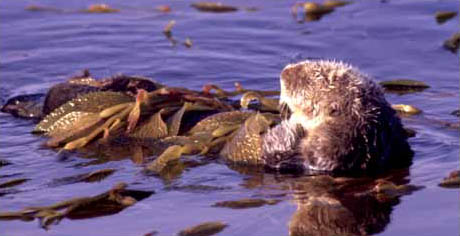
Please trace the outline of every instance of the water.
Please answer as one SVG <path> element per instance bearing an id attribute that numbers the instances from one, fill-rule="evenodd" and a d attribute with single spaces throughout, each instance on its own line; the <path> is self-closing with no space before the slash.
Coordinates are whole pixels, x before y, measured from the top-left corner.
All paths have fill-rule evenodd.
<path id="1" fill-rule="evenodd" d="M 424 111 L 422 115 L 405 119 L 403 123 L 417 131 L 417 136 L 409 141 L 416 153 L 408 178 L 411 184 L 421 185 L 425 188 L 401 199 L 386 215 L 389 221 L 377 235 L 459 235 L 459 211 L 458 190 L 440 188 L 436 185 L 451 171 L 459 168 L 459 131 L 445 127 L 437 121 L 455 122 L 459 119 L 449 114 L 459 106 L 459 56 L 443 49 L 442 42 L 459 29 L 458 17 L 441 25 L 435 23 L 434 14 L 437 10 L 459 10 L 459 1 L 409 0 L 394 1 L 361 0 L 342 8 L 316 22 L 296 23 L 289 12 L 295 1 L 229 1 L 225 3 L 241 7 L 258 7 L 256 12 L 241 10 L 233 13 L 219 14 L 199 12 L 189 6 L 189 1 L 109 1 L 112 7 L 122 10 L 118 14 L 87 14 L 74 11 L 89 6 L 91 1 L 24 1 L 2 0 L 0 4 L 0 80 L 1 100 L 18 94 L 44 92 L 52 85 L 87 67 L 98 78 L 120 73 L 142 75 L 153 78 L 165 84 L 198 89 L 205 83 L 214 83 L 230 89 L 234 82 L 241 82 L 246 88 L 261 89 L 277 89 L 279 72 L 288 63 L 308 58 L 322 58 L 343 60 L 356 66 L 380 81 L 397 78 L 413 78 L 428 83 L 432 87 L 422 92 L 405 95 L 386 94 L 390 103 L 402 103 L 415 105 Z M 115 215 L 83 220 L 64 220 L 47 231 L 38 227 L 36 222 L 0 221 L 0 235 L 78 235 L 96 232 L 100 235 L 142 235 L 157 230 L 162 235 L 171 235 L 186 227 L 207 221 L 219 220 L 229 224 L 221 235 L 287 235 L 290 223 L 298 210 L 296 195 L 290 189 L 292 180 L 280 181 L 277 176 L 241 173 L 217 162 L 209 162 L 198 167 L 189 167 L 179 176 L 168 181 L 142 174 L 140 166 L 127 159 L 106 162 L 96 165 L 81 165 L 93 160 L 77 154 L 63 156 L 41 146 L 43 139 L 30 134 L 34 123 L 0 114 L 0 158 L 13 163 L 0 169 L 0 183 L 15 178 L 28 178 L 32 180 L 13 188 L 10 193 L 0 196 L 0 211 L 18 210 L 31 205 L 46 205 L 72 197 L 97 195 L 120 181 L 128 182 L 131 188 L 156 191 L 152 196 Z M 239 210 L 209 207 L 216 202 L 257 196 L 269 197 L 274 194 L 282 195 L 280 204 Z M 53 184 L 58 178 L 85 173 L 111 167 L 117 172 L 100 182 L 92 183 Z M 177 20 L 172 35 L 179 43 L 174 48 L 161 32 L 169 20 Z M 30 4 L 50 6 L 68 10 L 67 12 L 30 12 L 23 9 Z M 155 6 L 169 4 L 174 11 L 165 14 L 154 10 Z M 193 47 L 189 49 L 182 44 L 187 36 L 193 41 Z"/>

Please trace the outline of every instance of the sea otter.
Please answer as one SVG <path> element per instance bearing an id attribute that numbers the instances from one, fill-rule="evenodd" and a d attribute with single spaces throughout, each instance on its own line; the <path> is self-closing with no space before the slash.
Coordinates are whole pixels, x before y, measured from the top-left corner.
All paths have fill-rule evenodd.
<path id="1" fill-rule="evenodd" d="M 322 60 L 318 61 L 307 61 L 288 65 L 281 71 L 280 82 L 281 86 L 280 105 L 290 110 L 291 116 L 262 136 L 262 154 L 261 158 L 266 165 L 273 168 L 283 168 L 283 166 L 293 166 L 311 170 L 334 172 L 367 171 L 382 170 L 391 167 L 406 167 L 410 165 L 413 153 L 407 141 L 407 137 L 400 120 L 385 98 L 381 87 L 370 78 L 353 67 L 341 62 Z"/>

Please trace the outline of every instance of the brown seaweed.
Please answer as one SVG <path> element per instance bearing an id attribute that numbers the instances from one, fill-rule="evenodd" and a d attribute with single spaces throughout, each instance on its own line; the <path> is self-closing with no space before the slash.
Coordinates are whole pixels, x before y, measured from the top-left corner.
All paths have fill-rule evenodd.
<path id="1" fill-rule="evenodd" d="M 438 11 L 435 13 L 435 17 L 438 24 L 442 24 L 451 19 L 457 15 L 457 12 L 453 11 Z"/>
<path id="2" fill-rule="evenodd" d="M 43 115 L 47 115 L 59 107 L 63 105 L 71 100 L 76 98 L 85 94 L 94 92 L 101 91 L 101 88 L 84 84 L 74 83 L 64 82 L 66 83 L 60 83 L 53 86 L 47 92 L 43 106 Z"/>
<path id="3" fill-rule="evenodd" d="M 7 165 L 11 165 L 12 163 L 6 160 L 0 159 L 0 167 L 7 166 Z"/>
<path id="4" fill-rule="evenodd" d="M 255 208 L 260 207 L 266 205 L 274 205 L 280 202 L 282 200 L 268 199 L 258 199 L 244 198 L 246 199 L 242 199 L 233 201 L 224 201 L 218 202 L 212 205 L 214 207 L 219 207 L 235 209 L 240 209 Z"/>
<path id="5" fill-rule="evenodd" d="M 46 142 L 46 146 L 51 147 L 57 147 L 64 143 L 66 143 L 84 136 L 89 133 L 90 129 L 96 126 L 101 124 L 102 120 L 98 113 L 78 112 L 74 111 L 64 116 L 62 119 L 67 120 L 64 122 L 57 128 L 47 133 L 48 137 L 52 137 Z"/>
<path id="6" fill-rule="evenodd" d="M 206 149 L 201 144 L 197 143 L 189 143 L 191 144 L 179 145 L 173 145 L 169 147 L 159 156 L 153 161 L 146 166 L 146 170 L 150 171 L 156 174 L 162 173 L 167 166 L 171 163 L 178 160 L 184 154 L 190 154 L 202 152 Z"/>
<path id="7" fill-rule="evenodd" d="M 449 188 L 460 188 L 460 170 L 456 170 L 454 171 L 453 171 L 438 184 L 440 187 Z"/>
<path id="8" fill-rule="evenodd" d="M 99 182 L 103 180 L 114 173 L 116 169 L 101 169 L 103 170 L 99 170 L 83 174 L 72 176 L 65 177 L 53 180 L 53 182 L 49 185 L 55 186 L 65 184 L 69 184 L 81 182 L 91 183 L 95 182 Z"/>
<path id="9" fill-rule="evenodd" d="M 67 82 L 71 84 L 87 85 L 90 86 L 97 87 L 102 86 L 102 82 L 98 81 L 91 77 L 91 75 L 88 69 L 84 69 L 80 75 L 72 76 L 74 77 L 69 78 Z"/>
<path id="10" fill-rule="evenodd" d="M 208 222 L 202 223 L 198 225 L 181 230 L 178 234 L 180 236 L 210 236 L 216 234 L 220 232 L 225 229 L 228 225 L 219 221 L 215 221 L 213 222 Z"/>
<path id="11" fill-rule="evenodd" d="M 416 115 L 421 113 L 423 112 L 419 109 L 411 105 L 401 104 L 394 104 L 390 106 L 399 113 L 397 114 L 409 116 L 412 115 Z"/>
<path id="12" fill-rule="evenodd" d="M 94 5 L 90 5 L 84 12 L 93 13 L 115 13 L 121 11 L 118 9 L 113 8 L 106 4 L 92 4 Z"/>
<path id="13" fill-rule="evenodd" d="M 0 212 L 0 220 L 14 220 L 16 219 L 29 221 L 34 219 L 38 219 L 42 228 L 49 229 L 49 225 L 59 223 L 63 218 L 74 219 L 83 219 L 115 214 L 132 205 L 148 197 L 154 193 L 153 191 L 149 192 L 145 191 L 132 190 L 126 189 L 126 183 L 119 183 L 113 187 L 108 191 L 98 195 L 90 197 L 83 197 L 66 200 L 48 206 L 40 207 L 29 207 L 19 211 L 13 212 Z"/>
<path id="14" fill-rule="evenodd" d="M 444 48 L 452 52 L 452 53 L 456 53 L 458 50 L 460 46 L 460 32 L 455 32 L 450 38 L 445 41 L 444 42 L 443 47 L 444 45 Z"/>
<path id="15" fill-rule="evenodd" d="M 0 189 L 3 188 L 8 188 L 23 184 L 24 183 L 28 181 L 30 179 L 24 178 L 18 178 L 20 179 L 15 179 L 11 180 L 1 183 L 0 184 Z"/>
<path id="16" fill-rule="evenodd" d="M 390 201 L 401 196 L 408 195 L 414 192 L 423 188 L 425 188 L 423 186 L 409 185 L 398 185 L 390 181 L 382 179 L 379 179 L 375 181 L 375 185 L 371 191 L 371 193 L 375 194 L 377 199 L 382 202 L 386 202 Z"/>
<path id="17" fill-rule="evenodd" d="M 43 107 L 42 103 L 44 99 L 45 95 L 43 94 L 28 94 L 26 95 L 21 95 L 10 98 L 6 102 L 1 108 L 0 112 L 8 113 L 16 117 L 24 118 L 29 119 L 41 119 L 43 116 Z"/>
<path id="18" fill-rule="evenodd" d="M 250 117 L 253 113 L 238 111 L 232 111 L 230 112 L 222 112 L 212 116 L 206 118 L 197 123 L 189 132 L 191 135 L 204 132 L 212 132 L 222 126 L 231 126 L 237 124 L 242 124 L 246 119 Z"/>
<path id="19" fill-rule="evenodd" d="M 176 23 L 176 21 L 174 20 L 170 20 L 167 25 L 164 27 L 163 32 L 163 33 L 166 37 L 171 43 L 173 46 L 177 44 L 177 41 L 173 38 L 172 33 L 172 29 Z"/>
<path id="20" fill-rule="evenodd" d="M 108 92 L 97 92 L 85 94 L 78 97 L 69 101 L 63 105 L 56 109 L 45 117 L 35 128 L 33 132 L 38 133 L 42 132 L 47 133 L 52 131 L 58 128 L 65 123 L 70 122 L 69 117 L 65 119 L 60 119 L 72 112 L 83 112 L 98 113 L 110 107 L 123 103 L 133 102 L 133 98 L 122 93 L 114 92 L 106 91 Z"/>
<path id="21" fill-rule="evenodd" d="M 335 8 L 344 6 L 349 4 L 352 2 L 344 1 L 329 0 L 324 2 L 323 4 L 314 2 L 296 3 L 291 8 L 291 13 L 295 19 L 299 22 L 308 21 L 306 22 L 313 21 L 317 21 L 321 19 L 324 15 L 332 13 L 335 9 Z M 302 18 L 298 20 L 298 10 L 299 6 L 302 10 Z"/>
<path id="22" fill-rule="evenodd" d="M 172 145 L 174 146 L 169 147 L 159 156 L 151 163 L 147 165 L 146 169 L 153 172 L 157 174 L 161 173 L 163 170 L 168 164 L 169 163 L 179 159 L 181 157 L 182 153 L 182 146 L 176 145 Z"/>
<path id="23" fill-rule="evenodd" d="M 184 42 L 184 44 L 187 48 L 191 48 L 193 44 L 190 38 L 188 37 L 187 37 Z"/>
<path id="24" fill-rule="evenodd" d="M 196 9 L 203 12 L 226 13 L 224 12 L 233 12 L 238 10 L 239 9 L 233 6 L 225 5 L 219 2 L 195 2 L 197 3 L 192 3 L 191 6 Z"/>
<path id="25" fill-rule="evenodd" d="M 168 136 L 168 128 L 162 117 L 162 110 L 160 110 L 149 118 L 148 120 L 143 123 L 142 123 L 137 127 L 134 130 L 129 136 L 130 137 L 141 139 L 145 139 L 150 138 L 155 139 L 162 138 Z"/>
<path id="26" fill-rule="evenodd" d="M 279 100 L 277 99 L 271 99 L 263 97 L 262 95 L 256 92 L 252 91 L 244 94 L 240 100 L 240 104 L 242 108 L 248 108 L 250 103 L 251 102 L 255 100 L 259 101 L 261 107 L 257 109 L 260 111 L 279 112 L 278 103 L 279 105 Z"/>
<path id="27" fill-rule="evenodd" d="M 423 82 L 409 79 L 394 79 L 396 80 L 384 81 L 380 82 L 380 84 L 385 90 L 385 92 L 401 93 L 405 93 L 416 92 L 422 91 L 428 88 L 430 88 L 430 86 Z"/>
<path id="28" fill-rule="evenodd" d="M 171 7 L 167 5 L 158 5 L 160 6 L 156 6 L 155 9 L 156 10 L 164 13 L 168 13 L 171 12 Z"/>
<path id="29" fill-rule="evenodd" d="M 233 137 L 227 142 L 219 154 L 232 162 L 237 163 L 253 165 L 260 164 L 262 152 L 262 139 L 261 134 L 271 125 L 272 121 L 260 114 L 258 113 L 248 118 L 242 126 L 238 129 Z"/>
<path id="30" fill-rule="evenodd" d="M 348 5 L 352 3 L 351 1 L 332 0 L 326 0 L 323 4 L 324 6 L 329 7 L 335 8 L 338 7 L 342 7 Z"/>
<path id="31" fill-rule="evenodd" d="M 38 12 L 44 11 L 55 12 L 64 12 L 62 11 L 64 10 L 49 6 L 31 5 L 29 5 L 25 7 L 25 10 L 29 11 Z"/>

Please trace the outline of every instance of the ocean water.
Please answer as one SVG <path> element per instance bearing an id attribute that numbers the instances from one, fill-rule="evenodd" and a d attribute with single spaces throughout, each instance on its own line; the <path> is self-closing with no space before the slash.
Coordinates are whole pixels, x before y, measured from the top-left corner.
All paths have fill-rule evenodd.
<path id="1" fill-rule="evenodd" d="M 403 197 L 383 212 L 384 218 L 377 218 L 380 225 L 370 232 L 374 235 L 459 235 L 459 190 L 440 188 L 437 184 L 451 171 L 459 168 L 459 130 L 444 126 L 444 122 L 458 122 L 458 118 L 449 113 L 459 108 L 459 55 L 442 48 L 443 42 L 459 29 L 459 17 L 438 25 L 434 16 L 437 10 L 459 10 L 459 1 L 425 0 L 359 0 L 340 8 L 317 21 L 298 23 L 289 12 L 295 1 L 279 1 L 229 0 L 224 3 L 241 8 L 235 12 L 217 14 L 200 12 L 190 6 L 190 1 L 143 0 L 129 1 L 114 0 L 106 2 L 121 12 L 111 14 L 91 14 L 78 12 L 95 2 L 89 1 L 25 1 L 1 0 L 0 5 L 0 95 L 2 102 L 11 96 L 28 93 L 44 93 L 51 85 L 60 82 L 84 69 L 89 69 L 97 79 L 119 73 L 147 76 L 167 85 L 199 89 L 205 83 L 213 83 L 232 90 L 234 82 L 240 82 L 246 88 L 271 90 L 279 88 L 279 73 L 286 64 L 306 59 L 337 59 L 351 64 L 380 81 L 401 78 L 417 79 L 432 86 L 422 92 L 403 95 L 387 94 L 387 99 L 392 103 L 411 104 L 423 110 L 422 114 L 402 119 L 405 125 L 417 131 L 417 136 L 409 140 L 415 152 L 414 162 L 405 178 L 411 183 L 425 188 Z M 26 178 L 30 180 L 3 193 L 0 197 L 0 211 L 14 211 L 30 206 L 47 205 L 73 197 L 98 195 L 120 181 L 126 182 L 133 189 L 156 191 L 153 195 L 114 215 L 80 220 L 65 219 L 47 231 L 40 228 L 36 222 L 12 221 L 0 221 L 0 235 L 142 235 L 154 231 L 161 235 L 173 235 L 186 227 L 209 221 L 222 221 L 229 225 L 218 235 L 288 235 L 293 222 L 310 219 L 301 215 L 303 205 L 299 199 L 299 190 L 310 191 L 310 187 L 300 187 L 303 178 L 291 178 L 270 174 L 250 173 L 233 169 L 216 161 L 209 161 L 201 165 L 186 167 L 180 175 L 167 180 L 143 174 L 141 166 L 126 158 L 87 164 L 95 159 L 79 153 L 63 155 L 42 146 L 44 139 L 29 133 L 35 125 L 30 121 L 18 119 L 2 113 L 0 117 L 0 159 L 13 163 L 0 168 L 0 183 L 15 178 Z M 218 201 L 257 197 L 271 198 L 282 200 L 277 204 L 245 209 L 234 209 L 211 207 Z M 86 173 L 112 167 L 115 173 L 102 181 L 94 183 L 70 183 L 56 184 L 60 178 Z M 162 33 L 163 28 L 171 20 L 177 21 L 172 32 L 178 42 L 174 47 Z M 32 5 L 54 7 L 65 11 L 26 11 L 26 7 Z M 165 14 L 154 9 L 160 5 L 169 5 L 173 11 Z M 318 229 L 314 235 L 325 235 L 328 222 L 317 219 L 325 228 Z M 188 36 L 194 45 L 189 49 L 182 44 Z M 247 11 L 246 7 L 255 7 L 257 11 Z"/>

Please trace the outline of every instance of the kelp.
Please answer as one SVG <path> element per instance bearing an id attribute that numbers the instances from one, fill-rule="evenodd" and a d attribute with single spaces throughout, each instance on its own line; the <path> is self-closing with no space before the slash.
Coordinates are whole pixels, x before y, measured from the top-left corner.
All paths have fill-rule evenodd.
<path id="1" fill-rule="evenodd" d="M 135 101 L 131 96 L 126 95 L 122 93 L 116 92 L 106 91 L 108 92 L 95 92 L 82 95 L 76 98 L 69 101 L 63 105 L 53 111 L 42 119 L 38 125 L 35 128 L 33 132 L 36 133 L 48 133 L 70 122 L 77 121 L 78 113 L 72 113 L 77 112 L 98 113 L 106 109 L 122 103 L 127 103 Z"/>
<path id="2" fill-rule="evenodd" d="M 62 11 L 64 10 L 49 6 L 33 5 L 29 5 L 25 7 L 26 12 L 27 11 L 38 12 L 54 12 L 59 13 L 64 12 Z"/>
<path id="3" fill-rule="evenodd" d="M 6 160 L 0 159 L 0 167 L 7 166 L 7 165 L 11 165 L 12 163 Z"/>
<path id="4" fill-rule="evenodd" d="M 456 53 L 458 50 L 460 46 L 460 32 L 455 32 L 451 37 L 444 41 L 444 45 L 443 43 L 444 48 L 452 52 L 452 53 Z"/>
<path id="5" fill-rule="evenodd" d="M 24 118 L 29 119 L 41 119 L 43 116 L 42 108 L 43 110 L 43 102 L 45 95 L 43 94 L 30 94 L 26 95 L 21 95 L 13 97 L 7 100 L 5 104 L 1 107 L 1 112 L 9 113 L 16 117 Z"/>
<path id="6" fill-rule="evenodd" d="M 60 178 L 55 179 L 48 185 L 53 186 L 57 186 L 65 184 L 69 184 L 82 182 L 91 183 L 95 182 L 99 182 L 105 179 L 111 175 L 115 172 L 115 169 L 101 169 L 103 170 L 99 170 L 83 174 L 81 174 L 73 176 L 68 176 Z"/>
<path id="7" fill-rule="evenodd" d="M 261 114 L 257 113 L 252 115 L 247 119 L 241 127 L 237 130 L 235 134 L 225 145 L 219 154 L 232 162 L 244 164 L 254 165 L 258 164 L 262 161 L 261 157 L 262 153 L 262 139 L 261 134 L 268 129 L 272 122 L 272 121 Z"/>
<path id="8" fill-rule="evenodd" d="M 391 107 L 399 113 L 397 114 L 404 115 L 416 115 L 421 113 L 423 112 L 419 109 L 411 105 L 401 104 L 393 104 Z"/>
<path id="9" fill-rule="evenodd" d="M 262 111 L 275 112 L 279 112 L 279 100 L 277 99 L 271 99 L 267 98 L 256 92 L 252 91 L 251 92 L 247 92 L 243 94 L 242 98 L 240 100 L 240 104 L 242 108 L 249 108 L 249 104 L 254 100 L 259 101 L 260 105 L 258 109 L 258 110 Z"/>
<path id="10" fill-rule="evenodd" d="M 254 113 L 239 111 L 232 111 L 230 112 L 222 112 L 204 119 L 197 123 L 189 132 L 190 135 L 206 132 L 212 132 L 220 127 L 225 126 L 231 126 L 241 124 Z"/>
<path id="11" fill-rule="evenodd" d="M 402 196 L 411 194 L 412 193 L 425 187 L 420 186 L 412 185 L 398 185 L 390 181 L 382 179 L 378 179 L 380 180 L 376 180 L 375 185 L 372 190 L 369 191 L 373 194 L 374 194 L 377 199 L 381 202 L 387 202 Z"/>
<path id="12" fill-rule="evenodd" d="M 225 201 L 217 202 L 212 205 L 214 207 L 218 207 L 236 209 L 241 209 L 254 208 L 261 207 L 267 205 L 274 205 L 280 202 L 282 200 L 272 199 L 266 199 L 250 198 L 246 198 L 244 199 L 237 200 L 231 201 Z"/>
<path id="13" fill-rule="evenodd" d="M 453 171 L 438 184 L 440 187 L 447 188 L 460 188 L 460 170 L 456 170 L 454 171 Z"/>
<path id="14" fill-rule="evenodd" d="M 295 3 L 291 8 L 291 13 L 296 21 L 300 22 L 307 21 L 316 21 L 321 19 L 325 15 L 331 13 L 338 7 L 342 7 L 347 5 L 353 2 L 348 1 L 329 0 L 323 3 L 309 2 Z M 298 8 L 301 8 L 302 17 L 299 20 L 298 15 Z"/>
<path id="15" fill-rule="evenodd" d="M 24 178 L 20 178 L 18 179 L 14 179 L 1 183 L 0 184 L 0 189 L 3 188 L 8 188 L 23 184 L 24 183 L 28 181 L 30 179 Z"/>
<path id="16" fill-rule="evenodd" d="M 165 27 L 164 26 L 163 33 L 166 37 L 171 43 L 173 46 L 177 44 L 177 41 L 173 38 L 172 33 L 172 29 L 176 23 L 176 21 L 171 19 Z"/>
<path id="17" fill-rule="evenodd" d="M 394 93 L 399 93 L 401 94 L 415 92 L 419 92 L 424 90 L 428 88 L 430 88 L 430 86 L 423 82 L 415 80 L 407 79 L 394 79 L 396 80 L 384 81 L 380 82 L 380 84 L 385 90 L 385 92 Z"/>
<path id="18" fill-rule="evenodd" d="M 261 133 L 271 124 L 280 121 L 277 112 L 276 100 L 266 100 L 262 94 L 275 94 L 279 92 L 245 90 L 238 83 L 234 92 L 221 91 L 217 86 L 210 89 L 217 89 L 217 94 L 213 94 L 210 90 L 199 92 L 181 88 L 163 87 L 151 92 L 139 89 L 134 96 L 121 92 L 103 91 L 84 94 L 67 102 L 44 118 L 37 126 L 34 132 L 41 132 L 48 136 L 47 147 L 62 147 L 66 150 L 82 149 L 95 141 L 97 149 L 118 149 L 114 145 L 120 138 L 126 140 L 129 146 L 138 147 L 130 152 L 137 163 L 143 163 L 146 156 L 152 155 L 151 149 L 155 149 L 159 156 L 147 166 L 146 170 L 160 175 L 166 169 L 183 155 L 200 154 L 217 154 L 248 119 L 257 113 L 237 111 L 227 98 L 245 93 L 244 97 L 248 102 L 255 99 L 261 101 L 262 105 L 274 113 L 257 114 L 257 121 L 266 121 L 265 127 L 256 132 Z M 185 114 L 195 112 L 218 112 L 206 118 L 201 119 L 188 130 L 183 128 Z M 257 129 L 261 123 L 256 123 L 250 130 Z"/>
<path id="19" fill-rule="evenodd" d="M 340 7 L 348 5 L 352 3 L 351 1 L 332 0 L 326 0 L 323 4 L 324 6 L 336 8 L 336 7 Z"/>
<path id="20" fill-rule="evenodd" d="M 219 2 L 195 2 L 197 3 L 192 3 L 191 6 L 196 9 L 203 12 L 226 13 L 224 12 L 233 12 L 238 10 L 238 8 L 233 6 L 227 5 L 225 5 Z"/>
<path id="21" fill-rule="evenodd" d="M 190 48 L 194 45 L 193 44 L 190 38 L 188 37 L 187 37 L 184 42 L 184 46 L 188 47 L 186 48 Z"/>
<path id="22" fill-rule="evenodd" d="M 171 12 L 172 10 L 170 6 L 166 5 L 158 5 L 160 6 L 156 6 L 155 9 L 156 10 L 160 12 L 167 13 Z"/>
<path id="23" fill-rule="evenodd" d="M 453 11 L 437 11 L 435 14 L 435 18 L 438 24 L 442 24 L 449 20 L 453 18 L 457 15 L 457 12 Z"/>
<path id="24" fill-rule="evenodd" d="M 148 197 L 154 193 L 153 191 L 148 191 L 130 190 L 126 188 L 128 186 L 124 183 L 119 183 L 106 192 L 90 197 L 83 197 L 66 200 L 48 206 L 38 207 L 29 207 L 19 211 L 11 212 L 0 212 L 0 220 L 10 220 L 19 219 L 28 221 L 38 219 L 42 228 L 49 229 L 51 224 L 58 224 L 63 218 L 74 219 L 83 219 L 115 214 L 132 205 Z"/>
<path id="25" fill-rule="evenodd" d="M 180 236 L 210 236 L 218 233 L 225 229 L 228 225 L 219 221 L 214 221 L 212 222 L 208 222 L 202 223 L 198 225 L 187 228 L 181 231 L 176 235 Z"/>
<path id="26" fill-rule="evenodd" d="M 84 12 L 91 13 L 115 13 L 121 11 L 118 9 L 113 8 L 106 4 L 92 4 L 94 5 L 90 5 Z"/>

